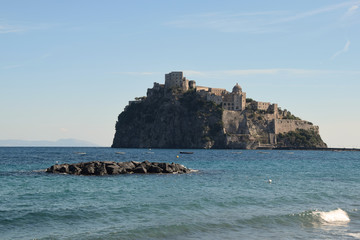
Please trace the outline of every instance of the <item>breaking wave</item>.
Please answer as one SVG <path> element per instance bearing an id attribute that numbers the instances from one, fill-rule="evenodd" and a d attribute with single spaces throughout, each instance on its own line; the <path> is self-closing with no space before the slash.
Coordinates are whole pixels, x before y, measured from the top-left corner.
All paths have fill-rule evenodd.
<path id="1" fill-rule="evenodd" d="M 314 215 L 320 218 L 321 221 L 325 223 L 329 223 L 334 224 L 338 223 L 342 224 L 350 222 L 350 219 L 347 213 L 343 210 L 339 208 L 337 210 L 333 210 L 328 212 L 316 211 L 313 212 Z"/>

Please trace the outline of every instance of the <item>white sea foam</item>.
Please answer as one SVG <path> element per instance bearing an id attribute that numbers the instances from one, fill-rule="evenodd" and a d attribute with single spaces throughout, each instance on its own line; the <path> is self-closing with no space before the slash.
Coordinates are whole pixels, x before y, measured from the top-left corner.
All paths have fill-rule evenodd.
<path id="1" fill-rule="evenodd" d="M 350 222 L 350 219 L 347 213 L 343 210 L 339 208 L 337 210 L 333 210 L 328 212 L 319 211 L 315 211 L 314 214 L 320 217 L 321 220 L 327 223 L 335 224 L 338 223 L 342 224 Z"/>
<path id="2" fill-rule="evenodd" d="M 356 239 L 360 239 L 360 233 L 347 233 L 346 235 L 350 236 Z"/>

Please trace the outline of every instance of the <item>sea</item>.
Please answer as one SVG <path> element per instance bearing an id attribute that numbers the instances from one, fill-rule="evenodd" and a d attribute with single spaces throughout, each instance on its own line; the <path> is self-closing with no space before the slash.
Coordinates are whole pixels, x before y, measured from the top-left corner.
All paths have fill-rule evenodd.
<path id="1" fill-rule="evenodd" d="M 129 149 L 96 148 L 30 147 L 0 147 L 0 239 L 176 239 L 339 239 L 360 239 L 360 152 L 250 150 Z M 188 174 L 136 174 L 105 176 L 78 176 L 45 173 L 45 169 L 56 163 L 74 163 L 94 161 L 147 161 L 179 163 L 198 171 Z M 180 154 L 180 151 L 190 151 L 194 154 Z"/>

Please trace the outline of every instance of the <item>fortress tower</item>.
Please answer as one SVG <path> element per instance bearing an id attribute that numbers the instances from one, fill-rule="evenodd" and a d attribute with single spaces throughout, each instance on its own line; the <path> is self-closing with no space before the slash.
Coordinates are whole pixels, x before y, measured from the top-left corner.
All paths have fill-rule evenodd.
<path id="1" fill-rule="evenodd" d="M 195 88 L 196 84 L 195 81 L 190 81 L 183 76 L 183 72 L 171 72 L 167 74 L 165 74 L 165 88 L 169 89 L 170 88 L 180 88 L 183 90 L 181 91 L 186 91 L 190 89 Z"/>
<path id="2" fill-rule="evenodd" d="M 230 110 L 241 111 L 245 109 L 246 105 L 246 93 L 244 92 L 242 92 L 242 88 L 237 83 L 233 88 L 232 92 L 231 93 L 227 93 L 223 95 L 223 100 L 222 105 L 224 109 Z"/>

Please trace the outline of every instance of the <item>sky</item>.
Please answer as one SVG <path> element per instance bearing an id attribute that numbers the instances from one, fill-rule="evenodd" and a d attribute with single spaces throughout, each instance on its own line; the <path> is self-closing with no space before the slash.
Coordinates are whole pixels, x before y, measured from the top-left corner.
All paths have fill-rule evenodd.
<path id="1" fill-rule="evenodd" d="M 173 71 L 183 71 L 187 78 L 196 81 L 198 85 L 231 89 L 238 82 L 249 98 L 278 104 L 283 109 L 287 109 L 295 115 L 320 127 L 320 134 L 329 147 L 360 147 L 360 24 L 360 1 L 312 0 L 293 1 L 283 0 L 263 1 L 227 0 L 221 1 L 205 0 L 127 1 L 115 0 L 94 1 L 90 0 L 31 0 L 0 0 L 0 139 L 47 140 L 54 141 L 65 138 L 72 138 L 89 141 L 102 146 L 110 146 L 114 136 L 117 117 L 134 97 L 145 96 L 147 89 L 152 87 L 154 82 L 164 83 L 164 74 Z"/>

